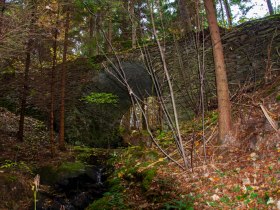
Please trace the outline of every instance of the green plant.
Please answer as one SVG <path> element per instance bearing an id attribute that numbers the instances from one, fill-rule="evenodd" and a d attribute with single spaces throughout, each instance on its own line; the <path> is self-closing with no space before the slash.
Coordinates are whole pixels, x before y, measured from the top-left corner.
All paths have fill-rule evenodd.
<path id="1" fill-rule="evenodd" d="M 33 174 L 32 170 L 25 162 L 21 161 L 20 161 L 18 165 L 19 169 L 28 173 Z"/>
<path id="2" fill-rule="evenodd" d="M 118 96 L 115 95 L 111 93 L 101 93 L 93 92 L 88 95 L 82 98 L 81 100 L 89 103 L 100 104 L 114 104 L 114 105 L 118 103 Z"/>
<path id="3" fill-rule="evenodd" d="M 280 100 L 280 95 L 277 95 L 276 97 L 276 101 L 279 102 Z"/>
<path id="4" fill-rule="evenodd" d="M 178 200 L 174 200 L 166 204 L 165 207 L 166 210 L 174 209 L 179 210 L 193 210 L 194 208 L 194 200 L 195 198 L 193 196 L 189 195 L 185 198 L 182 198 Z"/>
<path id="5" fill-rule="evenodd" d="M 10 160 L 5 160 L 4 162 L 0 167 L 0 169 L 6 169 L 11 168 L 17 165 L 17 163 Z"/>
<path id="6" fill-rule="evenodd" d="M 25 172 L 32 174 L 32 170 L 31 169 L 26 163 L 22 161 L 18 162 L 15 162 L 11 160 L 5 160 L 3 164 L 0 167 L 0 169 L 8 169 L 17 168 L 22 171 Z"/>
<path id="7" fill-rule="evenodd" d="M 235 185 L 232 190 L 234 192 L 240 192 L 241 190 L 240 186 L 239 185 Z"/>
<path id="8" fill-rule="evenodd" d="M 262 204 L 269 205 L 269 200 L 270 198 L 266 192 L 264 197 L 260 197 L 258 193 L 255 192 L 253 187 L 249 186 L 246 186 L 246 191 L 240 195 L 239 195 L 236 197 L 238 201 L 243 201 L 246 205 L 252 202 L 256 202 L 255 201 L 259 204 Z"/>
<path id="9" fill-rule="evenodd" d="M 212 123 L 216 123 L 218 119 L 218 112 L 217 111 L 213 111 L 210 116 L 210 122 Z"/>
<path id="10" fill-rule="evenodd" d="M 127 210 L 130 208 L 124 203 L 125 197 L 123 194 L 124 193 L 119 193 L 113 192 L 115 193 L 110 192 L 106 192 L 102 198 L 95 201 L 90 205 L 87 208 L 87 210 L 93 210 L 97 209 L 108 210 L 114 209 L 123 210 Z"/>
<path id="11" fill-rule="evenodd" d="M 220 198 L 220 200 L 222 203 L 226 203 L 225 204 L 230 206 L 234 204 L 232 203 L 230 198 L 228 196 L 224 196 Z"/>
<path id="12" fill-rule="evenodd" d="M 219 206 L 218 202 L 214 201 L 208 201 L 210 202 L 206 201 L 207 204 L 212 207 L 218 207 Z"/>
<path id="13" fill-rule="evenodd" d="M 156 169 L 153 168 L 143 172 L 143 179 L 142 184 L 141 184 L 143 189 L 146 191 L 149 189 L 154 177 L 156 176 Z"/>
<path id="14" fill-rule="evenodd" d="M 219 170 L 215 170 L 215 171 L 221 178 L 225 176 L 226 174 L 223 172 Z"/>
<path id="15" fill-rule="evenodd" d="M 8 178 L 9 180 L 13 182 L 18 180 L 18 177 L 16 176 L 10 175 Z"/>

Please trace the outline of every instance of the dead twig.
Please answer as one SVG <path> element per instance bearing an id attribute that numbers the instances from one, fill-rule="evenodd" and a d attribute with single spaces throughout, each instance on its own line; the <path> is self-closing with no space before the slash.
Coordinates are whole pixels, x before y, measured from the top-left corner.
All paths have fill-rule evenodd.
<path id="1" fill-rule="evenodd" d="M 261 108 L 265 116 L 272 127 L 277 133 L 277 134 L 279 138 L 280 130 L 278 128 L 278 124 L 274 121 L 276 120 L 271 119 L 273 118 L 271 117 L 270 116 L 267 109 L 262 105 L 260 105 Z"/>

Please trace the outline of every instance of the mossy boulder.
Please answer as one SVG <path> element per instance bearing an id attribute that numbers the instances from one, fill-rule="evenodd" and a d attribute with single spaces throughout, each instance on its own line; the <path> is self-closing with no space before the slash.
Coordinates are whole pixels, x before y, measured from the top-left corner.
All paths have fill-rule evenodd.
<path id="1" fill-rule="evenodd" d="M 34 171 L 40 175 L 42 184 L 50 184 L 50 185 L 58 183 L 58 184 L 67 185 L 68 181 L 68 179 L 76 177 L 86 172 L 86 165 L 79 161 L 75 161 L 77 162 L 65 162 L 58 166 L 49 165 L 45 165 L 38 168 Z"/>

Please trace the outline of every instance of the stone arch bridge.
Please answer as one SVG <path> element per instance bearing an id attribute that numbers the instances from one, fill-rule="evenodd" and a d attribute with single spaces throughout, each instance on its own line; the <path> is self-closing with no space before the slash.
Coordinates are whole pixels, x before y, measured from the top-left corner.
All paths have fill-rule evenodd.
<path id="1" fill-rule="evenodd" d="M 85 142 L 94 146 L 115 146 L 120 142 L 119 131 L 120 120 L 130 106 L 130 99 L 127 89 L 112 76 L 102 69 L 101 62 L 108 63 L 104 56 L 98 56 L 91 59 L 81 58 L 68 63 L 66 95 L 66 130 L 68 139 L 75 142 Z M 265 81 L 270 82 L 280 69 L 280 15 L 275 15 L 263 19 L 247 22 L 229 30 L 222 30 L 222 39 L 231 93 L 240 90 L 250 91 Z M 181 119 L 186 119 L 195 113 L 199 113 L 201 107 L 199 103 L 200 94 L 201 76 L 198 69 L 203 70 L 205 104 L 206 108 L 214 107 L 216 92 L 215 87 L 214 66 L 209 32 L 206 30 L 198 35 L 190 34 L 186 37 L 179 40 L 167 40 L 163 45 L 167 64 L 170 72 Z M 169 97 L 165 79 L 162 68 L 162 63 L 158 48 L 154 43 L 145 47 L 118 54 L 129 84 L 137 94 L 142 99 L 154 94 L 154 86 L 147 68 L 151 70 L 157 75 L 160 87 L 165 97 Z M 32 89 L 36 90 L 30 98 L 29 103 L 46 113 L 48 112 L 49 90 L 47 80 L 40 74 L 34 72 L 34 81 Z M 116 105 L 107 104 L 88 104 L 80 99 L 92 92 L 101 92 L 112 93 L 118 96 L 120 102 Z M 115 56 L 111 55 L 113 62 L 117 64 Z M 57 82 L 57 98 L 59 98 L 59 87 Z M 54 105 L 58 111 L 59 104 Z"/>

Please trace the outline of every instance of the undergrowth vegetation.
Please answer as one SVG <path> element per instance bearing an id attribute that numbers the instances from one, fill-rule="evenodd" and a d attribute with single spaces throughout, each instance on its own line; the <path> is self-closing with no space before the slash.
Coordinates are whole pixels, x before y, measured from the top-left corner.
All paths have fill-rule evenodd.
<path id="1" fill-rule="evenodd" d="M 112 153 L 109 163 L 113 165 L 114 169 L 107 181 L 110 189 L 104 195 L 101 199 L 95 201 L 87 208 L 88 210 L 99 209 L 134 209 L 150 207 L 150 208 L 179 209 L 193 209 L 192 199 L 187 199 L 181 200 L 180 194 L 176 195 L 174 186 L 177 184 L 168 176 L 164 177 L 158 174 L 158 169 L 168 164 L 168 161 L 157 152 L 155 150 L 137 146 L 135 146 L 116 152 Z"/>

